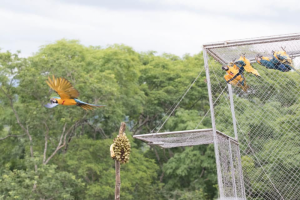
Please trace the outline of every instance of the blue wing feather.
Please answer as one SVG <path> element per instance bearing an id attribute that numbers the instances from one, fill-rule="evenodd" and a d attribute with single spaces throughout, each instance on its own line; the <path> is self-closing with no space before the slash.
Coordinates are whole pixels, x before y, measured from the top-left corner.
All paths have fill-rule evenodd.
<path id="1" fill-rule="evenodd" d="M 88 105 L 100 107 L 100 106 L 104 106 L 106 105 L 101 105 L 91 104 L 84 102 L 78 99 L 74 99 L 77 103 L 81 104 L 85 104 Z"/>

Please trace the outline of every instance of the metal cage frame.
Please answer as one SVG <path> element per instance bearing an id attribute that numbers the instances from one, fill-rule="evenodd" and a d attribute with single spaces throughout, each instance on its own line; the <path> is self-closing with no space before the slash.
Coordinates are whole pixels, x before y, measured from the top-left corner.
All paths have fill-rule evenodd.
<path id="1" fill-rule="evenodd" d="M 241 143 L 239 142 L 238 135 L 239 131 L 238 130 L 236 117 L 234 99 L 234 92 L 231 85 L 227 84 L 229 103 L 227 103 L 230 108 L 231 115 L 231 119 L 234 137 L 232 137 L 227 134 L 217 130 L 216 121 L 215 105 L 212 88 L 209 59 L 209 56 L 222 65 L 226 64 L 232 61 L 238 51 L 231 50 L 235 48 L 248 47 L 255 45 L 263 50 L 260 51 L 268 55 L 272 55 L 266 52 L 262 45 L 272 44 L 272 48 L 276 47 L 277 48 L 281 45 L 298 40 L 297 47 L 286 52 L 293 58 L 300 57 L 300 33 L 296 34 L 283 35 L 277 36 L 263 37 L 250 39 L 226 41 L 206 44 L 203 45 L 203 54 L 209 100 L 212 126 L 212 129 L 200 129 L 183 131 L 179 131 L 160 133 L 155 133 L 139 135 L 134 135 L 133 137 L 148 143 L 150 145 L 156 145 L 162 148 L 169 148 L 183 146 L 190 146 L 214 143 L 214 148 L 216 161 L 219 192 L 219 197 L 221 200 L 238 199 L 246 199 L 247 197 L 243 173 L 240 148 Z M 255 62 L 256 49 L 248 49 L 247 57 L 251 63 Z M 267 175 L 274 188 L 279 194 L 272 196 L 266 198 L 268 199 L 285 199 L 280 193 Z M 226 53 L 227 48 L 231 51 L 232 55 Z M 265 197 L 257 195 L 259 199 L 265 199 Z M 220 49 L 224 49 L 224 53 L 221 52 Z M 220 95 L 225 91 L 226 85 L 225 87 Z"/>
<path id="2" fill-rule="evenodd" d="M 232 57 L 228 58 L 230 55 L 225 56 L 221 53 L 217 51 L 219 49 L 236 48 L 243 46 L 257 45 L 268 44 L 272 44 L 276 46 L 275 44 L 283 44 L 289 42 L 296 41 L 300 41 L 300 33 L 292 34 L 285 35 L 264 37 L 249 39 L 228 41 L 212 43 L 204 44 L 203 47 L 203 51 L 204 65 L 206 73 L 206 77 L 208 90 L 210 107 L 211 114 L 212 128 L 214 140 L 214 145 L 218 176 L 218 180 L 220 199 L 232 199 L 232 197 L 229 197 L 224 189 L 224 184 L 222 180 L 222 164 L 219 157 L 220 153 L 220 150 L 218 138 L 218 131 L 216 127 L 215 110 L 215 102 L 213 102 L 213 96 L 211 82 L 210 68 L 208 60 L 209 60 L 209 55 L 218 62 L 222 65 L 230 63 L 232 61 Z M 232 124 L 234 132 L 235 140 L 238 141 L 238 131 L 236 119 L 235 110 L 233 91 L 231 84 L 227 84 L 228 88 L 228 92 L 230 104 L 230 108 L 232 117 Z M 297 45 L 297 50 L 293 50 L 287 51 L 291 58 L 295 58 L 300 56 L 300 49 Z M 256 52 L 255 51 L 252 53 L 247 53 L 247 57 L 251 63 L 255 63 L 255 56 Z M 276 188 L 272 182 L 275 189 L 278 193 L 280 199 L 285 199 Z M 239 198 L 244 199 L 248 198 L 244 195 L 240 197 L 236 195 L 234 199 Z M 273 199 L 278 197 L 269 197 Z M 272 55 L 267 53 L 266 53 L 268 55 Z M 259 198 L 264 198 L 263 196 Z M 245 194 L 245 191 L 242 192 Z"/>

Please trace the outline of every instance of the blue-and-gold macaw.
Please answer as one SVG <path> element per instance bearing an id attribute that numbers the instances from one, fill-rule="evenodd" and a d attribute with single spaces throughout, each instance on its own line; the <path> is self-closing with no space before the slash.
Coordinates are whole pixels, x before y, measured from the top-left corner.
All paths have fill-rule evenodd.
<path id="1" fill-rule="evenodd" d="M 256 57 L 256 62 L 263 66 L 264 66 L 269 69 L 273 69 L 278 70 L 283 72 L 287 72 L 291 70 L 293 68 L 292 64 L 292 60 L 289 56 L 285 51 L 277 51 L 273 52 L 272 58 L 263 56 L 258 54 Z"/>
<path id="2" fill-rule="evenodd" d="M 245 78 L 243 74 L 243 69 L 239 69 L 235 64 L 233 65 L 227 65 L 222 67 L 222 69 L 226 71 L 227 73 L 224 77 L 227 83 L 231 83 L 229 84 L 240 87 L 246 92 L 248 88 L 248 87 L 246 83 Z"/>
<path id="3" fill-rule="evenodd" d="M 245 56 L 241 56 L 237 61 L 229 63 L 227 66 L 223 66 L 222 69 L 226 71 L 227 73 L 224 77 L 227 83 L 240 87 L 246 92 L 249 87 L 247 86 L 246 81 L 244 76 L 244 72 L 245 70 L 248 72 L 253 74 L 257 76 L 260 76 L 257 70 L 256 70 L 251 66 L 250 62 Z"/>
<path id="4" fill-rule="evenodd" d="M 53 79 L 52 81 L 50 77 L 48 77 L 48 81 L 46 81 L 50 88 L 54 90 L 60 97 L 54 97 L 50 99 L 50 103 L 46 104 L 45 107 L 50 108 L 52 108 L 58 105 L 62 105 L 67 106 L 76 105 L 86 110 L 92 110 L 97 107 L 102 107 L 105 105 L 97 105 L 91 104 L 81 101 L 76 98 L 79 96 L 79 92 L 75 89 L 69 81 L 63 78 L 58 78 L 56 79 L 53 75 Z"/>

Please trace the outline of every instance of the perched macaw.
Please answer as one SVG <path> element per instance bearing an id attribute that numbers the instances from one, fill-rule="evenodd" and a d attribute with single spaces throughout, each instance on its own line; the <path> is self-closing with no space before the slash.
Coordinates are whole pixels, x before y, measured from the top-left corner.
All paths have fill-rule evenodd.
<path id="1" fill-rule="evenodd" d="M 263 55 L 257 55 L 256 58 L 257 63 L 258 63 L 263 66 L 264 66 L 269 69 L 273 69 L 278 70 L 283 72 L 287 72 L 291 70 L 292 68 L 292 60 L 289 56 L 285 51 L 278 51 L 273 53 L 272 58 L 261 56 Z"/>
<path id="2" fill-rule="evenodd" d="M 224 66 L 221 68 L 227 72 L 227 73 L 224 77 L 227 83 L 240 87 L 246 92 L 249 87 L 247 85 L 245 80 L 244 73 L 245 69 L 248 72 L 260 77 L 260 76 L 257 70 L 252 67 L 249 60 L 243 55 L 237 61 L 229 63 L 229 65 L 225 66 Z"/>
<path id="3" fill-rule="evenodd" d="M 79 96 L 79 92 L 75 89 L 69 81 L 63 78 L 58 78 L 56 79 L 53 75 L 53 79 L 52 81 L 50 77 L 48 77 L 48 81 L 46 81 L 50 88 L 54 90 L 60 97 L 55 97 L 50 99 L 50 103 L 46 104 L 45 107 L 50 108 L 52 108 L 58 105 L 63 105 L 67 106 L 76 105 L 86 110 L 91 110 L 97 107 L 102 107 L 105 105 L 97 105 L 91 104 L 81 101 L 76 98 Z"/>
<path id="4" fill-rule="evenodd" d="M 229 84 L 234 85 L 240 87 L 246 92 L 248 88 L 248 87 L 245 80 L 243 73 L 244 68 L 240 68 L 235 64 L 231 66 L 230 65 L 224 66 L 221 68 L 227 72 L 227 73 L 224 77 L 227 83 L 231 83 Z"/>

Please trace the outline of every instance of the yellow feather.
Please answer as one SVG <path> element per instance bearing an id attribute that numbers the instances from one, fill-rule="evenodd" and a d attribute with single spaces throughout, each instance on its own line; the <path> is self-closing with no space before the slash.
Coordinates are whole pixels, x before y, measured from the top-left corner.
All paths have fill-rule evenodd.
<path id="1" fill-rule="evenodd" d="M 232 85 L 240 87 L 246 92 L 249 87 L 246 84 L 246 82 L 244 78 L 240 75 L 239 74 L 236 78 L 229 82 Z M 227 82 L 235 76 L 238 72 L 238 70 L 233 67 L 229 67 L 229 71 L 228 69 L 227 73 L 224 77 Z M 243 82 L 244 82 L 244 85 L 240 84 Z"/>
<path id="2" fill-rule="evenodd" d="M 58 78 L 56 79 L 53 74 L 53 78 L 52 81 L 50 77 L 48 77 L 48 81 L 46 81 L 46 82 L 50 88 L 54 90 L 61 98 L 62 99 L 73 99 L 78 97 L 79 96 L 79 92 L 75 89 L 69 81 L 63 78 Z"/>
<path id="3" fill-rule="evenodd" d="M 244 69 L 248 72 L 253 74 L 257 76 L 260 76 L 257 70 L 252 67 L 249 60 L 245 57 L 243 56 L 242 56 L 238 59 L 244 61 L 246 65 L 245 64 Z"/>

